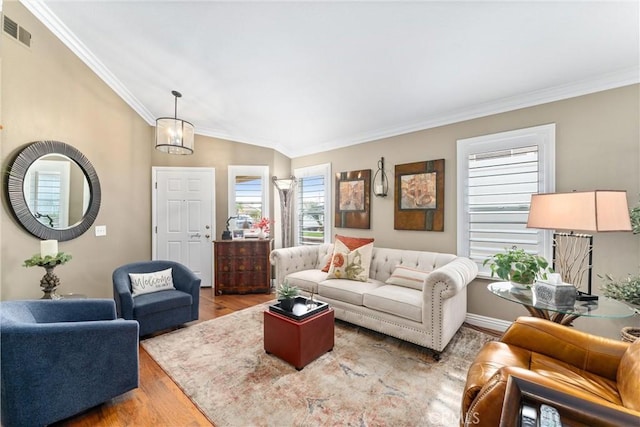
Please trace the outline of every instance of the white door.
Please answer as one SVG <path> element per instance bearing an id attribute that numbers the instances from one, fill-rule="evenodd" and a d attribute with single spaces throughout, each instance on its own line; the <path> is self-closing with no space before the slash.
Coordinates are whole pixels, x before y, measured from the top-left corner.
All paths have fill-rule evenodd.
<path id="1" fill-rule="evenodd" d="M 152 167 L 152 202 L 153 206 L 152 231 L 152 258 L 170 260 L 182 263 L 191 269 L 201 280 L 201 286 L 206 287 L 212 286 L 213 263 L 212 258 L 212 242 L 216 234 L 214 221 L 215 203 L 214 191 L 215 187 L 215 168 L 194 168 Z"/>

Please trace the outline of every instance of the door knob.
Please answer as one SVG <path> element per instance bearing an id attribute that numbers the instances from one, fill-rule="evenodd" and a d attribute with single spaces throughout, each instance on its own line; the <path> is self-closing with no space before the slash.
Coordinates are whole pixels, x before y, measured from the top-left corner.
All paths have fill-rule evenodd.
<path id="1" fill-rule="evenodd" d="M 211 226 L 207 225 L 206 224 L 205 229 L 209 230 L 207 229 L 210 229 L 210 227 Z"/>

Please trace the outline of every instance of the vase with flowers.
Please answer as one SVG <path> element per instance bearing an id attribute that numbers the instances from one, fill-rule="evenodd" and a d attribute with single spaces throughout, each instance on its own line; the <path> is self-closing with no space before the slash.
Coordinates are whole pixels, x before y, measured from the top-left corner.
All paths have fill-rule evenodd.
<path id="1" fill-rule="evenodd" d="M 270 218 L 262 217 L 255 225 L 254 227 L 258 229 L 259 229 L 258 237 L 260 238 L 264 238 L 269 237 L 271 223 L 272 225 L 274 221 L 269 219 Z"/>

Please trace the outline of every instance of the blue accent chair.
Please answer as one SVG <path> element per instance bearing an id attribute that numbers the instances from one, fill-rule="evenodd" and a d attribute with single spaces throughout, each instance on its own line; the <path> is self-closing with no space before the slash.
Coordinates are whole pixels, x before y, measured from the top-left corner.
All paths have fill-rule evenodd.
<path id="1" fill-rule="evenodd" d="M 139 378 L 138 337 L 138 326 L 136 322 L 117 319 L 114 301 L 110 299 L 71 299 L 67 300 L 25 300 L 0 302 L 1 423 L 5 427 L 43 426 L 70 417 L 138 387 Z"/>
<path id="2" fill-rule="evenodd" d="M 177 262 L 165 260 L 137 262 L 121 266 L 115 270 L 112 277 L 114 296 L 118 316 L 130 320 L 138 320 L 140 327 L 140 337 L 154 332 L 175 327 L 197 319 L 199 315 L 199 298 L 201 279 L 185 266 Z M 133 298 L 129 273 L 149 273 L 168 269 L 172 267 L 172 278 L 175 290 L 168 290 L 138 295 Z"/>

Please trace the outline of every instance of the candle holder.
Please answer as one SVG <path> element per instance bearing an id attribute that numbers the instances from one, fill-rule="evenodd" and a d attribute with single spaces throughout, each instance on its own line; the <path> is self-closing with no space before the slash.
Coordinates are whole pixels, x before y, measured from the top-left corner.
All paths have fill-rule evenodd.
<path id="1" fill-rule="evenodd" d="M 48 255 L 43 257 L 39 254 L 34 255 L 29 259 L 25 260 L 23 266 L 28 267 L 38 266 L 44 268 L 46 272 L 40 281 L 40 286 L 44 294 L 40 299 L 55 299 L 55 290 L 60 284 L 60 280 L 54 273 L 54 269 L 57 265 L 61 265 L 72 259 L 71 255 L 60 252 L 54 256 Z"/>

